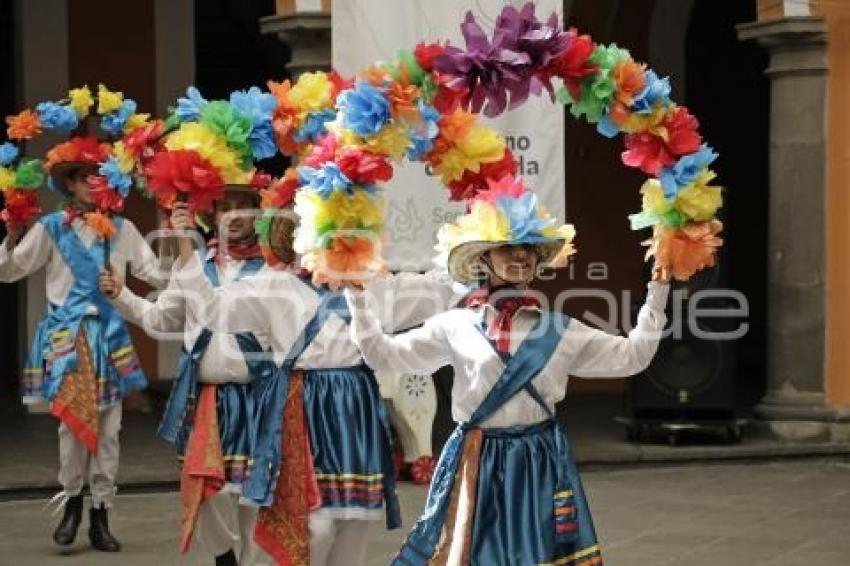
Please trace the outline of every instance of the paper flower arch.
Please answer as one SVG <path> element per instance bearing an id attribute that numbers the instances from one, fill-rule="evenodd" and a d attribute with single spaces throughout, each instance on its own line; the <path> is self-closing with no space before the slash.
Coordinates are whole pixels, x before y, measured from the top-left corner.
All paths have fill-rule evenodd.
<path id="1" fill-rule="evenodd" d="M 648 252 L 665 272 L 682 281 L 714 263 L 722 226 L 715 216 L 722 203 L 721 188 L 711 184 L 716 175 L 709 167 L 718 155 L 702 140 L 697 119 L 684 107 L 670 100 L 670 83 L 616 45 L 600 45 L 573 29 L 563 31 L 555 13 L 545 22 L 537 18 L 531 1 L 520 8 L 505 5 L 489 38 L 470 12 L 461 25 L 465 47 L 445 43 L 419 44 L 412 52 L 402 51 L 393 62 L 374 64 L 351 80 L 320 72 L 303 74 L 295 83 L 268 84 L 279 103 L 273 121 L 278 145 L 283 153 L 294 156 L 299 187 L 295 200 L 301 223 L 295 245 L 317 282 L 335 283 L 356 273 L 366 278 L 384 267 L 375 246 L 384 232 L 380 184 L 392 178 L 394 165 L 406 160 L 422 162 L 447 187 L 453 200 L 465 200 L 470 206 L 489 185 L 517 175 L 517 162 L 500 133 L 481 123 L 476 115 L 496 116 L 544 93 L 567 106 L 573 117 L 585 119 L 606 137 L 624 136 L 623 164 L 637 168 L 650 176 L 641 189 L 644 209 L 630 217 L 632 229 L 654 228 Z"/>

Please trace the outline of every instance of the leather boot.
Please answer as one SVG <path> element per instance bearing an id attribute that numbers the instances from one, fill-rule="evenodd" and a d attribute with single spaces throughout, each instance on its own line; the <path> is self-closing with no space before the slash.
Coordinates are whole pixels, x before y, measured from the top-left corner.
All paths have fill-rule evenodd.
<path id="1" fill-rule="evenodd" d="M 93 548 L 103 552 L 116 552 L 120 551 L 120 544 L 114 536 L 110 533 L 108 525 L 108 511 L 106 507 L 93 508 L 90 509 L 90 516 L 89 537 Z"/>
<path id="2" fill-rule="evenodd" d="M 53 538 L 56 544 L 66 546 L 70 545 L 74 542 L 82 517 L 83 495 L 78 495 L 69 498 L 65 505 L 63 517 L 54 531 Z"/>

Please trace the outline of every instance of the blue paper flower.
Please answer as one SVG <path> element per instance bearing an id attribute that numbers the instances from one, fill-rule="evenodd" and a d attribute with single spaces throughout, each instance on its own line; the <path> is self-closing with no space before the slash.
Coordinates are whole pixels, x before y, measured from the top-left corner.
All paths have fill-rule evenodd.
<path id="1" fill-rule="evenodd" d="M 532 191 L 527 191 L 517 198 L 499 198 L 496 203 L 505 213 L 509 220 L 512 240 L 518 241 L 530 236 L 539 236 L 541 231 L 547 227 L 550 222 L 538 216 L 538 202 L 537 197 Z"/>
<path id="2" fill-rule="evenodd" d="M 606 112 L 600 119 L 596 126 L 597 132 L 602 135 L 608 138 L 614 138 L 621 132 L 620 127 L 610 119 L 608 112 Z"/>
<path id="3" fill-rule="evenodd" d="M 631 108 L 633 112 L 642 114 L 651 112 L 656 103 L 669 104 L 670 100 L 671 87 L 669 78 L 660 79 L 654 71 L 650 69 L 645 73 L 646 84 L 643 90 L 635 97 L 634 102 Z"/>
<path id="4" fill-rule="evenodd" d="M 303 124 L 293 136 L 294 141 L 301 143 L 308 141 L 316 143 L 320 137 L 326 133 L 325 123 L 335 120 L 336 115 L 335 110 L 331 109 L 309 112 Z"/>
<path id="5" fill-rule="evenodd" d="M 6 142 L 0 145 L 0 166 L 7 166 L 14 162 L 19 157 L 19 151 L 16 145 L 10 142 Z"/>
<path id="6" fill-rule="evenodd" d="M 254 126 L 248 140 L 251 147 L 253 158 L 256 160 L 266 159 L 274 156 L 277 151 L 274 130 L 271 122 L 264 122 Z"/>
<path id="7" fill-rule="evenodd" d="M 408 159 L 412 161 L 418 161 L 433 148 L 433 141 L 437 136 L 439 132 L 438 122 L 440 115 L 439 110 L 419 100 L 419 110 L 421 118 L 421 124 L 412 131 L 411 138 L 412 145 L 407 154 Z"/>
<path id="8" fill-rule="evenodd" d="M 343 117 L 344 126 L 361 136 L 370 136 L 378 133 L 390 119 L 390 106 L 384 94 L 370 84 L 363 82 L 359 82 L 354 89 L 342 93 L 338 98 L 338 106 Z"/>
<path id="9" fill-rule="evenodd" d="M 682 156 L 673 167 L 662 169 L 659 174 L 659 179 L 662 185 L 665 196 L 668 200 L 672 200 L 682 188 L 688 185 L 696 180 L 702 170 L 714 162 L 718 155 L 712 148 L 704 143 L 697 152 L 689 155 Z"/>
<path id="10" fill-rule="evenodd" d="M 101 119 L 101 128 L 103 131 L 113 135 L 120 135 L 123 131 L 127 121 L 136 111 L 137 105 L 135 101 L 130 99 L 125 99 L 117 110 L 103 115 Z"/>
<path id="11" fill-rule="evenodd" d="M 179 98 L 177 102 L 177 108 L 173 111 L 181 122 L 190 121 L 198 121 L 202 108 L 208 104 L 207 100 L 203 98 L 196 87 L 189 87 L 186 92 L 186 97 Z"/>
<path id="12" fill-rule="evenodd" d="M 327 162 L 317 169 L 310 167 L 302 166 L 297 169 L 303 187 L 317 193 L 324 199 L 328 199 L 335 190 L 344 190 L 348 191 L 352 183 L 341 171 L 336 163 L 331 162 Z"/>
<path id="13" fill-rule="evenodd" d="M 79 123 L 79 118 L 75 111 L 70 107 L 57 104 L 53 102 L 45 102 L 37 104 L 36 108 L 41 124 L 45 129 L 69 132 L 75 129 Z"/>
<path id="14" fill-rule="evenodd" d="M 122 197 L 126 198 L 129 194 L 130 189 L 133 181 L 130 175 L 122 171 L 115 157 L 111 156 L 99 167 L 99 174 L 106 178 L 107 182 L 112 188 L 117 190 Z"/>
<path id="15" fill-rule="evenodd" d="M 265 122 L 271 122 L 272 116 L 278 105 L 277 99 L 272 94 L 263 92 L 256 86 L 244 91 L 234 91 L 230 96 L 230 103 L 236 111 L 250 117 L 254 125 L 256 126 Z"/>

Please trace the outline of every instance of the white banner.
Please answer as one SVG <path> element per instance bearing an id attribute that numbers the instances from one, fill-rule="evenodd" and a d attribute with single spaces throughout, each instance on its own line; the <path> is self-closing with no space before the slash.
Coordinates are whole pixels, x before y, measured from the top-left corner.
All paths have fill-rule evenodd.
<path id="1" fill-rule="evenodd" d="M 504 0 L 337 0 L 332 5 L 333 67 L 345 76 L 349 76 L 378 61 L 393 59 L 400 49 L 412 50 L 417 43 L 449 40 L 454 46 L 465 46 L 459 25 L 470 9 L 480 24 L 489 32 L 497 15 L 505 4 Z M 448 191 L 436 177 L 429 177 L 420 163 L 395 168 L 394 179 L 385 187 L 388 204 L 385 254 L 391 269 L 419 271 L 431 268 L 437 231 L 442 224 L 451 221 L 464 210 L 462 204 L 448 202 Z M 541 98 L 532 98 L 520 108 L 492 120 L 481 118 L 503 134 L 520 164 L 520 173 L 555 217 L 563 222 L 565 215 L 564 157 L 564 110 L 560 103 L 553 103 L 545 93 Z M 561 15 L 562 0 L 537 0 L 537 16 L 544 21 L 554 11 Z"/>

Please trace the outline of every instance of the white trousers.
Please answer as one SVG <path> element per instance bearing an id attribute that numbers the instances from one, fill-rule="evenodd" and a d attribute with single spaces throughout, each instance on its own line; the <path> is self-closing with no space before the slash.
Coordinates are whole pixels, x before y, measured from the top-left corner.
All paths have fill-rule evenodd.
<path id="1" fill-rule="evenodd" d="M 213 564 L 215 557 L 224 554 L 232 549 L 236 555 L 240 566 L 274 566 L 274 562 L 254 541 L 254 531 L 258 510 L 255 506 L 239 505 L 239 497 L 237 493 L 225 490 L 217 494 L 201 506 L 193 537 L 192 552 L 195 556 L 198 564 Z"/>
<path id="2" fill-rule="evenodd" d="M 314 512 L 310 518 L 310 566 L 365 566 L 366 557 L 368 528 L 370 521 L 357 519 L 337 519 L 318 516 Z"/>
<path id="3" fill-rule="evenodd" d="M 58 480 L 67 496 L 79 495 L 87 478 L 90 487 L 93 507 L 110 507 L 115 493 L 116 478 L 119 464 L 120 445 L 119 434 L 121 429 L 122 407 L 120 402 L 99 413 L 97 453 L 91 454 L 85 444 L 62 422 L 58 428 L 60 463 Z"/>

